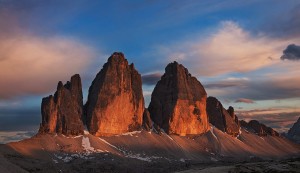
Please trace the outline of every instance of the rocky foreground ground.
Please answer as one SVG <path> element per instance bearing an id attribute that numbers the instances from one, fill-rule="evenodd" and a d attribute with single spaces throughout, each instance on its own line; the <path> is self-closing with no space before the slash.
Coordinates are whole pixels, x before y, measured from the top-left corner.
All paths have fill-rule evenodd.
<path id="1" fill-rule="evenodd" d="M 272 160 L 256 162 L 252 162 L 232 163 L 219 163 L 208 165 L 210 164 L 200 164 L 190 165 L 190 169 L 182 171 L 178 171 L 178 172 L 183 173 L 255 173 L 296 173 L 300 172 L 300 157 L 296 158 L 295 158 L 280 160 Z"/>
<path id="2" fill-rule="evenodd" d="M 241 134 L 237 137 L 231 136 L 221 131 L 216 128 L 212 127 L 210 131 L 202 135 L 194 136 L 187 136 L 169 135 L 164 132 L 160 135 L 152 131 L 148 132 L 144 130 L 108 137 L 95 137 L 87 132 L 83 135 L 69 137 L 62 135 L 56 135 L 40 134 L 28 139 L 19 142 L 15 142 L 0 146 L 0 167 L 1 173 L 12 172 L 20 172 L 45 173 L 68 172 L 72 173 L 95 172 L 178 172 L 182 171 L 189 172 L 218 172 L 253 172 L 257 171 L 266 172 L 282 172 L 286 171 L 291 172 L 299 172 L 299 163 L 300 149 L 299 145 L 293 143 L 281 137 L 271 136 L 260 137 L 255 134 L 242 130 Z"/>

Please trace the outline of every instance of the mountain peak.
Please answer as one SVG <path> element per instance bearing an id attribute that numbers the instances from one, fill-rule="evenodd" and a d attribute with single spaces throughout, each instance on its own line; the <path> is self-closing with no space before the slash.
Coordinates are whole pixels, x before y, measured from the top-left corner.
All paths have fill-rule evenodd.
<path id="1" fill-rule="evenodd" d="M 175 62 L 168 64 L 165 69 L 165 73 L 155 87 L 151 97 L 151 101 L 148 109 L 150 113 L 152 120 L 159 126 L 164 129 L 167 133 L 172 134 L 184 135 L 193 134 L 200 134 L 206 132 L 208 129 L 208 121 L 206 113 L 206 92 L 201 83 L 194 77 L 190 75 L 188 71 L 183 65 L 179 64 L 175 60 Z"/>

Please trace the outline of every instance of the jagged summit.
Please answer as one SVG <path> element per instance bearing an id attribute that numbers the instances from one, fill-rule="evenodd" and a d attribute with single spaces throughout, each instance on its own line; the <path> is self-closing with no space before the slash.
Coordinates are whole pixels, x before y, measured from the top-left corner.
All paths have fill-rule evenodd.
<path id="1" fill-rule="evenodd" d="M 300 116 L 298 119 L 289 130 L 287 134 L 287 137 L 294 141 L 298 143 L 300 143 Z"/>
<path id="2" fill-rule="evenodd" d="M 140 129 L 142 124 L 142 120 L 144 109 L 144 100 L 142 92 L 142 85 L 141 76 L 134 67 L 134 64 L 129 65 L 123 54 L 115 52 L 109 57 L 107 62 L 96 76 L 89 89 L 88 99 L 86 105 L 85 104 L 86 114 L 87 126 L 91 134 L 98 136 L 106 136 L 119 134 Z"/>
<path id="3" fill-rule="evenodd" d="M 275 136 L 279 136 L 279 133 L 270 127 L 268 127 L 265 125 L 256 120 L 250 120 L 248 123 L 242 120 L 240 122 L 241 126 L 249 131 L 250 131 L 260 136 L 268 136 L 266 135 Z"/>
<path id="4" fill-rule="evenodd" d="M 187 169 L 191 163 L 202 163 L 210 165 L 214 163 L 223 164 L 252 161 L 259 161 L 263 159 L 275 159 L 287 157 L 300 156 L 300 146 L 278 135 L 276 131 L 256 121 L 245 122 L 239 121 L 232 106 L 225 110 L 220 101 L 213 97 L 208 98 L 204 88 L 197 78 L 193 77 L 184 66 L 176 62 L 168 64 L 163 75 L 153 91 L 150 104 L 148 109 L 144 107 L 141 76 L 131 63 L 130 66 L 123 53 L 114 52 L 109 58 L 93 81 L 89 89 L 88 98 L 83 111 L 81 79 L 79 75 L 75 75 L 65 84 L 58 82 L 57 89 L 54 95 L 43 98 L 41 107 L 42 117 L 39 133 L 31 138 L 16 142 L 0 145 L 0 170 L 5 172 L 9 169 L 13 172 L 80 172 L 98 171 L 103 172 L 171 172 Z M 88 126 L 88 131 L 84 131 L 84 124 Z M 297 133 L 298 131 L 291 130 L 290 133 Z"/>
<path id="5" fill-rule="evenodd" d="M 51 95 L 47 97 L 43 98 L 41 106 L 42 118 L 42 122 L 40 126 L 39 133 L 56 133 L 68 135 L 74 135 L 83 134 L 83 124 L 82 120 L 83 112 L 82 110 L 83 104 L 82 90 L 81 81 L 79 74 L 77 74 L 71 77 L 71 81 L 69 81 L 64 85 L 60 80 L 57 86 L 57 90 L 53 96 Z"/>
<path id="6" fill-rule="evenodd" d="M 183 65 L 179 64 L 175 60 L 175 62 L 168 64 L 163 75 L 160 80 L 155 87 L 151 97 L 151 101 L 148 109 L 150 113 L 152 120 L 159 126 L 164 129 L 167 133 L 172 134 L 184 135 L 193 134 L 202 134 L 208 130 L 208 121 L 206 113 L 206 99 L 207 95 L 205 90 L 201 83 L 194 77 L 193 77 Z"/>
<path id="7" fill-rule="evenodd" d="M 238 136 L 239 134 L 240 128 L 237 117 L 236 116 L 234 113 L 234 111 L 233 107 L 229 107 L 229 111 L 226 110 L 223 106 L 219 100 L 214 97 L 208 97 L 207 100 L 207 113 L 209 118 L 209 122 L 216 127 L 222 131 L 225 132 L 230 135 L 234 136 Z"/>

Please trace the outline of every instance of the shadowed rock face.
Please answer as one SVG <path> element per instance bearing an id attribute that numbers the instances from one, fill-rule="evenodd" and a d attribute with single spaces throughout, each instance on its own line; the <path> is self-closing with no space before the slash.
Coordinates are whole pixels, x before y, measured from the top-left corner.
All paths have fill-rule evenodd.
<path id="1" fill-rule="evenodd" d="M 207 100 L 207 108 L 206 108 L 209 119 L 209 122 L 217 128 L 224 132 L 233 136 L 237 136 L 239 133 L 239 123 L 236 122 L 236 119 L 238 122 L 236 115 L 234 114 L 234 110 L 231 106 L 228 113 L 227 111 L 217 99 L 213 97 L 208 97 Z"/>
<path id="2" fill-rule="evenodd" d="M 208 129 L 208 121 L 206 113 L 206 101 L 207 95 L 205 90 L 199 81 L 195 77 L 191 76 L 188 71 L 183 65 L 173 62 L 168 65 L 165 69 L 165 73 L 155 87 L 151 97 L 151 101 L 148 109 L 150 113 L 151 118 L 154 122 L 156 124 L 165 130 L 169 134 L 177 134 L 183 136 L 189 134 L 200 134 L 206 132 Z"/>
<path id="3" fill-rule="evenodd" d="M 240 126 L 238 118 L 235 113 L 234 110 L 235 109 L 231 106 L 229 106 L 229 108 L 227 110 L 228 114 L 232 117 L 236 124 L 238 124 L 238 126 Z"/>
<path id="4" fill-rule="evenodd" d="M 288 131 L 288 137 L 298 143 L 300 143 L 300 116 L 297 121 L 298 122 L 295 122 L 291 129 Z"/>
<path id="5" fill-rule="evenodd" d="M 261 123 L 260 123 L 256 120 L 252 120 L 248 122 L 248 123 L 242 120 L 243 121 L 240 121 L 241 126 L 254 133 L 255 133 L 260 136 L 265 136 L 269 135 L 274 136 L 279 136 L 279 133 L 270 127 L 268 127 L 265 125 Z"/>
<path id="6" fill-rule="evenodd" d="M 142 87 L 141 76 L 135 69 L 133 64 L 129 65 L 127 61 L 122 53 L 113 53 L 109 58 L 107 63 L 105 63 L 101 71 L 97 75 L 89 89 L 88 99 L 85 107 L 87 116 L 87 126 L 90 132 L 91 133 L 97 136 L 109 136 L 141 129 L 144 107 L 144 100 L 142 92 Z"/>
<path id="7" fill-rule="evenodd" d="M 42 118 L 42 122 L 40 126 L 39 133 L 57 133 L 67 135 L 76 135 L 83 134 L 83 129 L 84 129 L 82 120 L 83 112 L 82 110 L 83 106 L 82 89 L 80 76 L 77 74 L 71 77 L 71 82 L 68 81 L 64 86 L 61 81 L 58 83 L 57 90 L 53 96 L 51 95 L 47 97 L 43 98 L 41 106 Z"/>
<path id="8" fill-rule="evenodd" d="M 152 128 L 152 121 L 150 117 L 150 113 L 149 113 L 148 109 L 145 108 L 143 115 L 143 126 L 145 130 L 150 131 Z"/>

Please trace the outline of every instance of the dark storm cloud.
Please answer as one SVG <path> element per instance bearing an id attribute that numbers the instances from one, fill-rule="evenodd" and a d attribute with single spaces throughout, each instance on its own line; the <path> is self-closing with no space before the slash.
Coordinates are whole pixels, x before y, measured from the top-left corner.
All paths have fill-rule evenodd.
<path id="1" fill-rule="evenodd" d="M 33 108 L 29 109 L 27 108 L 17 109 L 17 110 L 13 108 L 6 108 L 0 110 L 0 120 L 1 118 L 0 125 L 0 131 L 30 131 L 38 129 L 41 119 L 40 112 L 40 108 Z"/>
<path id="2" fill-rule="evenodd" d="M 216 83 L 204 84 L 204 87 L 208 89 L 213 89 L 224 88 L 235 87 L 240 85 L 236 83 L 227 83 L 221 82 L 223 83 Z"/>
<path id="3" fill-rule="evenodd" d="M 272 16 L 273 18 L 270 22 L 266 23 L 264 29 L 268 35 L 275 37 L 284 38 L 292 38 L 299 37 L 300 35 L 300 29 L 299 31 L 300 25 L 300 5 L 298 5 L 293 8 L 294 9 L 288 10 L 284 13 L 278 13 L 278 16 Z"/>
<path id="4" fill-rule="evenodd" d="M 227 81 L 217 81 L 213 83 L 213 85 L 209 84 L 204 86 L 210 86 L 205 88 L 208 89 L 209 95 L 210 89 L 216 89 L 223 93 L 219 96 L 223 99 L 236 100 L 240 98 L 245 98 L 250 99 L 255 101 L 262 100 L 271 100 L 284 99 L 300 97 L 300 86 L 298 85 L 300 82 L 300 78 L 296 77 L 293 77 L 285 79 L 266 79 L 242 80 L 229 82 Z"/>
<path id="5" fill-rule="evenodd" d="M 281 57 L 282 60 L 300 60 L 300 46 L 298 46 L 294 44 L 289 44 L 291 45 L 288 45 L 286 49 L 283 51 L 283 55 Z"/>
<path id="6" fill-rule="evenodd" d="M 150 74 L 144 75 L 142 76 L 142 80 L 143 84 L 148 85 L 156 85 L 156 84 L 160 79 L 162 75 L 163 74 L 157 73 L 152 73 L 154 74 Z"/>

